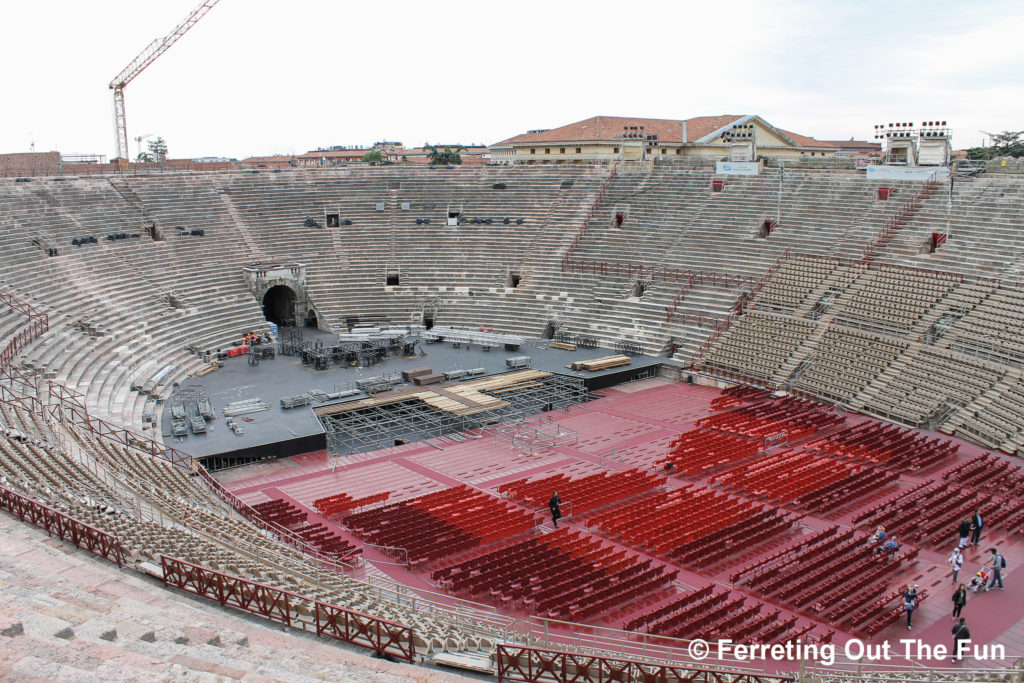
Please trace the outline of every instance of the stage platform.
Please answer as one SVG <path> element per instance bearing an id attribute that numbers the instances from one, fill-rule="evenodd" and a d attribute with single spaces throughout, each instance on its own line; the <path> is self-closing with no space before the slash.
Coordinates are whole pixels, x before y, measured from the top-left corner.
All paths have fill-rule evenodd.
<path id="1" fill-rule="evenodd" d="M 362 540 L 340 523 L 342 515 L 323 516 L 314 508 L 314 500 L 342 493 L 355 498 L 388 492 L 388 500 L 369 507 L 378 507 L 459 486 L 520 505 L 498 491 L 501 484 L 525 478 L 535 479 L 561 473 L 573 478 L 599 472 L 614 473 L 632 469 L 661 472 L 657 462 L 680 433 L 693 430 L 696 420 L 726 413 L 712 408 L 712 400 L 722 395 L 719 389 L 674 382 L 662 377 L 643 380 L 600 391 L 598 399 L 547 416 L 579 435 L 574 443 L 529 452 L 487 433 L 472 434 L 465 442 L 443 444 L 420 442 L 333 459 L 324 451 L 219 472 L 217 478 L 244 501 L 253 505 L 269 500 L 284 500 L 309 513 L 310 521 L 323 522 L 334 532 L 358 545 Z M 898 479 L 870 490 L 854 500 L 817 513 L 783 502 L 778 507 L 799 517 L 794 528 L 735 547 L 715 549 L 717 557 L 710 565 L 697 569 L 597 528 L 592 521 L 608 507 L 565 520 L 562 525 L 680 571 L 677 579 L 666 589 L 626 602 L 586 621 L 594 627 L 619 629 L 637 615 L 655 609 L 708 584 L 780 610 L 779 620 L 796 619 L 796 628 L 812 628 L 816 636 L 835 629 L 833 641 L 839 645 L 862 635 L 829 621 L 824 615 L 774 602 L 731 578 L 738 568 L 751 566 L 784 548 L 834 526 L 866 536 L 871 526 L 857 518 L 887 499 L 909 493 L 921 485 L 941 484 L 951 471 L 984 453 L 978 446 L 942 434 L 919 432 L 927 437 L 955 443 L 960 451 L 933 465 L 901 473 Z M 1005 645 L 1007 660 L 970 662 L 977 667 L 1007 666 L 1024 652 L 1024 591 L 1013 577 L 1024 558 L 1024 538 L 1015 526 L 1011 533 L 997 525 L 985 531 L 980 548 L 968 547 L 960 580 L 966 583 L 988 556 L 990 547 L 997 546 L 1007 559 L 1006 590 L 970 594 L 965 611 L 976 643 Z M 949 646 L 952 585 L 946 559 L 955 542 L 956 517 L 950 517 L 941 529 L 949 528 L 949 541 L 920 545 L 917 557 L 882 577 L 887 593 L 913 582 L 930 593 L 917 612 L 912 633 L 900 619 L 869 638 L 873 644 L 888 640 L 896 652 L 902 652 L 901 638 Z M 395 564 L 375 548 L 365 547 L 363 557 L 377 570 L 415 589 L 444 590 L 430 580 L 430 571 L 499 548 L 513 539 L 495 541 L 412 570 Z M 689 485 L 773 505 L 772 501 L 723 486 L 714 478 L 735 465 L 731 463 L 688 476 L 667 476 L 666 490 Z M 842 423 L 823 431 L 826 436 L 852 426 L 880 422 L 862 415 L 842 414 Z M 540 526 L 524 535 L 553 533 L 543 511 L 523 505 L 523 512 L 535 514 Z M 513 605 L 500 608 L 518 619 L 531 617 L 522 606 Z M 789 448 L 798 451 L 822 434 L 794 439 Z M 995 458 L 1018 472 L 1020 460 L 996 453 Z M 741 468 L 752 466 L 765 455 L 735 460 Z M 896 604 L 865 605 L 880 614 Z M 949 667 L 948 659 L 926 662 L 926 666 Z M 921 666 L 898 657 L 888 664 Z M 565 643 L 574 642 L 572 631 L 565 631 Z M 854 592 L 842 599 L 857 599 Z"/>
<path id="2" fill-rule="evenodd" d="M 487 373 L 470 381 L 512 371 L 506 364 L 508 357 L 530 357 L 530 368 L 581 379 L 591 391 L 643 376 L 657 375 L 659 365 L 675 363 L 671 359 L 637 355 L 629 365 L 600 371 L 572 371 L 566 367 L 570 362 L 597 358 L 617 354 L 614 350 L 599 348 L 568 351 L 552 348 L 547 340 L 529 340 L 515 352 L 499 347 L 484 352 L 478 344 L 462 344 L 456 349 L 449 342 L 428 343 L 420 340 L 417 347 L 425 355 L 408 358 L 390 356 L 378 364 L 365 369 L 336 365 L 320 372 L 302 363 L 297 356 L 281 356 L 250 366 L 246 354 L 224 359 L 222 368 L 204 376 L 186 380 L 180 386 L 185 389 L 201 386 L 212 403 L 218 418 L 208 422 L 206 433 L 176 437 L 171 434 L 170 410 L 175 401 L 173 396 L 162 404 L 160 424 L 164 442 L 197 458 L 267 458 L 284 457 L 326 448 L 325 431 L 312 410 L 338 401 L 317 402 L 294 408 L 282 408 L 280 399 L 312 391 L 328 394 L 354 389 L 357 381 L 384 375 L 401 375 L 401 371 L 421 367 L 430 367 L 434 373 L 484 368 Z M 270 409 L 234 418 L 244 432 L 238 435 L 227 426 L 223 411 L 228 403 L 259 398 Z M 322 340 L 325 347 L 336 343 L 336 335 L 308 328 L 304 332 L 306 341 Z M 369 394 L 360 392 L 341 401 L 355 401 L 368 398 Z M 400 381 L 393 387 L 397 390 L 408 390 L 417 385 Z M 446 387 L 448 383 L 430 385 L 423 390 Z M 454 388 L 469 383 L 456 381 L 449 384 Z"/>

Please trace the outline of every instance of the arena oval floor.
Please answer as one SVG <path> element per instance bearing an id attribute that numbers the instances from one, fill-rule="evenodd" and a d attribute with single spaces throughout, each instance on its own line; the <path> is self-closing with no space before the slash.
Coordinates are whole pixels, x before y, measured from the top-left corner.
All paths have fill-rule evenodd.
<path id="1" fill-rule="evenodd" d="M 236 607 L 399 659 L 493 668 L 506 680 L 562 680 L 566 666 L 588 678 L 626 664 L 725 680 L 860 680 L 866 670 L 881 680 L 990 680 L 1010 674 L 1023 652 L 1013 579 L 1024 518 L 1024 476 L 1020 471 L 1023 345 L 1016 251 L 1023 223 L 1019 179 L 986 175 L 955 183 L 949 202 L 933 183 L 906 183 L 892 201 L 858 173 L 786 170 L 784 185 L 771 169 L 712 192 L 713 170 L 655 164 L 636 168 L 352 169 L 271 173 L 224 172 L 0 180 L 5 260 L 0 267 L 3 437 L 0 470 L 5 510 L 115 561 L 78 558 L 59 584 L 24 593 L 25 567 L 9 569 L 6 666 L 12 676 L 78 677 L 53 642 L 92 658 L 113 647 L 142 671 L 289 678 L 233 644 L 230 658 L 154 647 L 174 627 L 152 611 L 118 621 L 116 603 L 75 594 L 74 577 L 104 570 L 150 576 L 130 589 L 193 604 L 185 592 L 220 597 L 216 625 L 177 644 L 210 652 L 248 628 L 230 626 Z M 459 429 L 337 455 L 318 449 L 210 472 L 189 452 L 202 435 L 173 436 L 166 406 L 182 388 L 250 363 L 248 352 L 225 358 L 247 332 L 268 330 L 268 317 L 282 323 L 314 321 L 324 335 L 391 326 L 427 337 L 425 326 L 516 337 L 523 345 L 489 350 L 497 360 L 481 379 L 463 377 L 460 359 L 446 360 L 437 385 L 368 394 L 355 383 L 375 374 L 362 358 L 332 358 L 329 370 L 304 368 L 302 352 L 279 356 L 292 328 L 279 327 L 273 362 L 320 377 L 326 406 L 366 400 L 416 407 L 414 421 Z M 995 546 L 1007 561 L 1005 592 L 971 592 L 964 612 L 978 645 L 1003 644 L 1004 654 L 981 649 L 965 662 L 899 656 L 869 664 L 824 666 L 812 659 L 696 662 L 687 649 L 694 639 L 832 645 L 951 641 L 949 552 L 957 542 L 957 524 L 978 510 L 986 521 L 981 545 L 967 548 L 961 578 L 969 580 Z M 584 397 L 532 415 L 499 412 L 537 395 L 536 385 L 574 381 L 587 387 Z M 644 373 L 624 373 L 622 385 L 564 364 L 620 356 Z M 45 563 L 54 546 L 32 532 L 15 532 L 18 561 Z M 529 356 L 533 347 L 566 361 L 529 375 L 498 360 Z M 880 524 L 901 542 L 894 552 L 875 554 L 866 539 Z M 899 590 L 916 583 L 920 600 L 909 637 Z M 127 644 L 128 621 L 147 620 L 148 653 Z M 395 671 L 367 658 L 365 669 L 409 677 L 448 676 L 434 668 Z M 568 513 L 557 530 L 545 510 L 557 489 Z M 235 422 L 242 428 L 284 410 L 276 405 Z M 87 619 L 68 615 L 90 599 L 105 606 Z M 217 412 L 242 394 L 212 396 Z M 228 429 L 221 413 L 208 421 L 221 434 Z M 783 218 L 764 232 L 766 214 Z M 328 228 L 327 213 L 347 220 Z M 302 648 L 329 647 L 307 637 Z"/>

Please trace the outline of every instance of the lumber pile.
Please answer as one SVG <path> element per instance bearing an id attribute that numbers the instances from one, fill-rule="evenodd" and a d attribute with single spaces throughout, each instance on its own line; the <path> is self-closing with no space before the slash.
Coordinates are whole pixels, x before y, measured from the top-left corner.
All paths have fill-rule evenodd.
<path id="1" fill-rule="evenodd" d="M 598 371 L 631 364 L 631 358 L 627 356 L 619 354 L 582 361 L 577 361 L 570 363 L 567 367 L 572 370 L 577 371 Z"/>
<path id="2" fill-rule="evenodd" d="M 550 344 L 550 348 L 571 351 L 575 351 L 577 348 L 575 344 L 564 343 L 560 342 L 553 342 Z"/>

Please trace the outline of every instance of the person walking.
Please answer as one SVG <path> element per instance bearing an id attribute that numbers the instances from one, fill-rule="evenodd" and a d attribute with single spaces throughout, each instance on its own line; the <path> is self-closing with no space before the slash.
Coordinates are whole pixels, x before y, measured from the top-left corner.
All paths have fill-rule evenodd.
<path id="1" fill-rule="evenodd" d="M 915 611 L 918 598 L 917 586 L 912 586 L 909 582 L 903 594 L 904 600 L 904 606 L 907 617 L 907 626 L 908 630 L 912 630 L 912 620 L 913 612 Z"/>
<path id="2" fill-rule="evenodd" d="M 956 584 L 959 572 L 962 568 L 963 562 L 963 558 L 962 553 L 959 547 L 955 547 L 951 555 L 947 561 L 950 565 L 952 569 L 952 583 Z"/>
<path id="3" fill-rule="evenodd" d="M 953 640 L 953 656 L 950 662 L 955 663 L 965 654 L 961 651 L 961 643 L 964 643 L 963 647 L 966 649 L 966 642 L 969 642 L 971 636 L 969 628 L 967 627 L 965 618 L 960 617 L 958 622 L 954 625 L 952 630 Z"/>
<path id="4" fill-rule="evenodd" d="M 969 519 L 965 518 L 961 522 L 958 528 L 959 538 L 959 548 L 962 549 L 967 546 L 971 530 L 971 523 Z"/>
<path id="5" fill-rule="evenodd" d="M 558 521 L 562 516 L 560 509 L 561 501 L 558 495 L 557 491 L 555 491 L 549 500 L 548 504 L 552 519 L 553 524 L 555 528 L 558 528 Z"/>
<path id="6" fill-rule="evenodd" d="M 1002 569 L 1006 566 L 1005 560 L 1002 555 L 998 552 L 996 548 L 991 548 L 991 559 L 992 577 L 987 589 L 991 590 L 998 582 L 998 589 L 1004 590 L 1001 574 Z"/>
<path id="7" fill-rule="evenodd" d="M 965 584 L 961 583 L 952 596 L 952 601 L 954 606 L 952 615 L 954 620 L 960 617 L 962 610 L 966 603 L 967 599 L 967 590 Z"/>
<path id="8" fill-rule="evenodd" d="M 971 519 L 972 528 L 972 532 L 970 540 L 970 543 L 976 547 L 979 546 L 982 529 L 984 525 L 984 521 L 979 509 L 978 511 L 977 509 Z"/>

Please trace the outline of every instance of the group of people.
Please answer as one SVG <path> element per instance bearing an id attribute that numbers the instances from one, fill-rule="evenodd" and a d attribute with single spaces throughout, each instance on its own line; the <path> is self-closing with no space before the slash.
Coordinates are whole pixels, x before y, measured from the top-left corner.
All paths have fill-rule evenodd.
<path id="1" fill-rule="evenodd" d="M 875 554 L 881 554 L 885 556 L 885 560 L 891 559 L 900 548 L 900 544 L 895 536 L 887 537 L 884 526 L 879 525 L 874 533 L 868 540 L 869 546 L 873 546 Z"/>
<path id="2" fill-rule="evenodd" d="M 251 331 L 245 333 L 243 336 L 243 345 L 250 346 L 273 343 L 272 342 L 269 332 L 260 333 L 260 332 Z"/>

